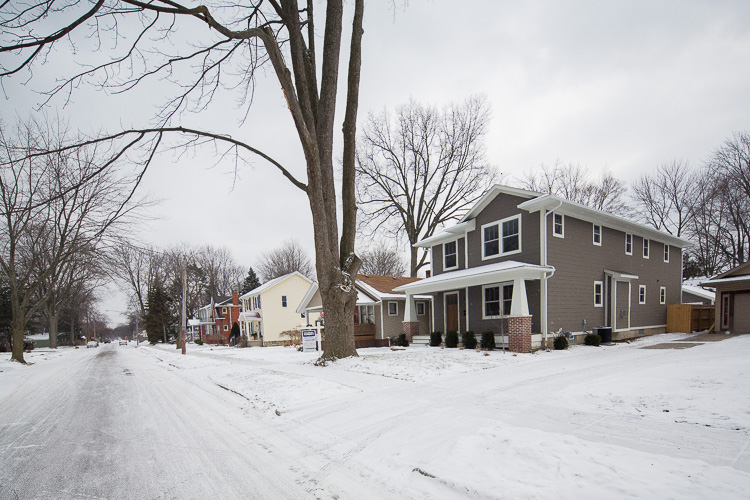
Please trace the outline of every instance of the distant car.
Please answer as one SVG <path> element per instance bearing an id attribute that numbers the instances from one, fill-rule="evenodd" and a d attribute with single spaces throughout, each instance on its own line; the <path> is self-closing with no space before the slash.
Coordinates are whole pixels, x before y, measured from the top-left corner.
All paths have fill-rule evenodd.
<path id="1" fill-rule="evenodd" d="M 127 345 L 127 340 L 120 339 L 119 341 L 119 345 Z"/>
<path id="2" fill-rule="evenodd" d="M 99 344 L 97 340 L 92 340 L 87 343 L 87 348 L 89 348 L 94 347 L 94 348 L 98 347 Z"/>
<path id="3" fill-rule="evenodd" d="M 111 340 L 109 339 L 105 339 L 104 342 L 106 344 L 111 343 Z"/>

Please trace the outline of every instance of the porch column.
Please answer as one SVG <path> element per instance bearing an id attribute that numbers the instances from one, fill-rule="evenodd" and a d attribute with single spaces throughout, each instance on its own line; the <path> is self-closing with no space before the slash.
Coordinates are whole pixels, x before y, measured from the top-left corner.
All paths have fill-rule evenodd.
<path id="1" fill-rule="evenodd" d="M 531 316 L 529 313 L 525 282 L 522 277 L 516 277 L 514 280 L 510 317 L 508 319 L 509 349 L 512 352 L 531 352 Z"/>
<path id="2" fill-rule="evenodd" d="M 416 307 L 412 295 L 407 292 L 404 309 L 404 317 L 402 325 L 403 327 L 403 332 L 406 336 L 407 340 L 411 343 L 414 335 L 419 335 L 419 322 L 416 315 Z"/>

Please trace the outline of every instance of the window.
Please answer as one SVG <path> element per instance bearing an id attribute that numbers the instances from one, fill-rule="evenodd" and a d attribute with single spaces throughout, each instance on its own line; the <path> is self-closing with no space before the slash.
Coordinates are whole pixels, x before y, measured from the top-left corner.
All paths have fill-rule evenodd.
<path id="1" fill-rule="evenodd" d="M 222 307 L 222 314 L 226 314 L 227 310 L 227 308 L 226 307 Z"/>
<path id="2" fill-rule="evenodd" d="M 664 246 L 664 262 L 667 263 L 669 262 L 669 246 L 670 245 L 666 244 Z"/>
<path id="3" fill-rule="evenodd" d="M 418 316 L 422 316 L 425 315 L 425 309 L 426 311 L 425 302 L 417 302 L 416 305 L 416 311 Z"/>
<path id="4" fill-rule="evenodd" d="M 361 305 L 355 307 L 354 318 L 354 325 L 374 324 L 374 305 Z"/>
<path id="5" fill-rule="evenodd" d="M 228 331 L 229 329 L 228 325 L 223 325 L 223 329 L 224 331 Z"/>
<path id="6" fill-rule="evenodd" d="M 457 241 L 453 241 L 444 244 L 444 270 L 452 269 L 457 268 Z"/>
<path id="7" fill-rule="evenodd" d="M 257 298 L 257 308 L 260 309 L 261 307 L 261 298 L 259 295 Z"/>
<path id="8" fill-rule="evenodd" d="M 660 287 L 660 304 L 666 304 L 666 287 Z"/>
<path id="9" fill-rule="evenodd" d="M 644 238 L 643 241 L 643 258 L 648 259 L 649 257 L 649 251 L 650 243 L 648 239 Z"/>
<path id="10" fill-rule="evenodd" d="M 625 237 L 625 251 L 626 255 L 632 255 L 632 234 L 627 234 L 626 232 Z"/>
<path id="11" fill-rule="evenodd" d="M 489 285 L 483 287 L 483 299 L 484 303 L 483 312 L 483 319 L 487 319 L 498 318 L 502 316 L 506 316 L 510 315 L 512 300 L 513 288 L 513 284 L 505 284 L 503 285 Z"/>
<path id="12" fill-rule="evenodd" d="M 482 245 L 483 259 L 521 252 L 521 238 L 520 229 L 521 214 L 510 218 L 488 224 L 482 226 Z"/>
<path id="13" fill-rule="evenodd" d="M 282 307 L 285 308 L 287 308 L 287 296 L 283 295 L 282 294 L 281 299 Z"/>
<path id="14" fill-rule="evenodd" d="M 639 304 L 645 304 L 646 302 L 646 286 L 644 285 L 640 285 L 639 288 Z"/>
<path id="15" fill-rule="evenodd" d="M 561 214 L 554 213 L 553 218 L 554 218 L 553 225 L 553 236 L 560 237 L 564 237 L 564 216 Z"/>
<path id="16" fill-rule="evenodd" d="M 594 307 L 603 307 L 603 281 L 594 281 Z"/>
<path id="17" fill-rule="evenodd" d="M 398 303 L 396 302 L 388 302 L 388 315 L 390 316 L 394 316 L 398 315 Z"/>
<path id="18" fill-rule="evenodd" d="M 602 242 L 602 233 L 601 235 L 602 229 L 600 225 L 593 224 L 593 244 L 599 246 L 601 246 Z"/>

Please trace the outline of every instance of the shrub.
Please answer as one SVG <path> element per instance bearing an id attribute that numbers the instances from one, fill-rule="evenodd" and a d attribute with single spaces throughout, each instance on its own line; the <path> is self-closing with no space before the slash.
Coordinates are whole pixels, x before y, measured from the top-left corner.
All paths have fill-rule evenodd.
<path id="1" fill-rule="evenodd" d="M 204 342 L 200 339 L 196 339 L 195 338 L 194 343 L 198 345 L 203 345 Z"/>
<path id="2" fill-rule="evenodd" d="M 458 332 L 454 331 L 450 331 L 446 333 L 445 338 L 445 346 L 449 348 L 456 348 L 458 345 Z"/>
<path id="3" fill-rule="evenodd" d="M 567 339 L 564 335 L 559 335 L 554 338 L 553 345 L 555 350 L 564 350 L 568 348 L 569 344 L 568 340 Z"/>
<path id="4" fill-rule="evenodd" d="M 430 333 L 430 346 L 432 346 L 437 347 L 441 345 L 442 341 L 442 336 L 441 332 L 437 331 Z"/>
<path id="5" fill-rule="evenodd" d="M 465 349 L 475 349 L 477 346 L 477 340 L 475 335 L 473 331 L 468 331 L 462 334 L 462 342 Z"/>
<path id="6" fill-rule="evenodd" d="M 409 343 L 404 332 L 398 336 L 397 345 L 401 347 L 408 347 Z"/>
<path id="7" fill-rule="evenodd" d="M 495 336 L 494 332 L 491 331 L 487 331 L 482 333 L 480 345 L 482 349 L 491 350 L 496 349 Z"/>
<path id="8" fill-rule="evenodd" d="M 600 346 L 601 341 L 601 337 L 597 334 L 587 334 L 584 339 L 584 343 L 587 345 L 596 346 Z"/>

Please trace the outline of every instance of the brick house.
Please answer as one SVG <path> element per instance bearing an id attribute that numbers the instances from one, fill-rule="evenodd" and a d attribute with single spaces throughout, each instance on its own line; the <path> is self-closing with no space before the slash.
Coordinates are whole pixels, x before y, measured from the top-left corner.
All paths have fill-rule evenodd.
<path id="1" fill-rule="evenodd" d="M 430 293 L 433 297 L 433 320 L 436 330 L 481 333 L 487 331 L 495 332 L 496 342 L 503 342 L 513 350 L 527 351 L 550 344 L 554 333 L 570 332 L 573 340 L 599 326 L 611 327 L 615 340 L 662 332 L 666 330 L 666 304 L 681 303 L 682 252 L 689 242 L 635 222 L 556 197 L 496 184 L 491 188 L 457 224 L 415 244 L 431 252 L 431 277 L 396 289 L 407 294 L 404 318 L 404 332 L 416 321 L 412 295 Z"/>
<path id="2" fill-rule="evenodd" d="M 354 316 L 355 342 L 358 348 L 388 345 L 388 339 L 403 333 L 403 313 L 406 302 L 405 292 L 393 290 L 403 285 L 420 281 L 420 278 L 358 274 L 355 283 L 358 294 Z M 413 336 L 428 336 L 432 328 L 432 297 L 428 295 L 414 295 L 415 321 Z M 317 283 L 313 283 L 297 309 L 298 313 L 305 314 L 308 326 L 313 326 L 317 323 L 322 324 L 323 318 L 322 302 Z"/>
<path id="3" fill-rule="evenodd" d="M 212 344 L 224 344 L 228 343 L 233 323 L 239 323 L 240 309 L 238 292 L 234 291 L 231 296 L 222 296 L 212 297 L 209 304 L 199 309 L 199 327 L 200 337 L 204 342 Z"/>

